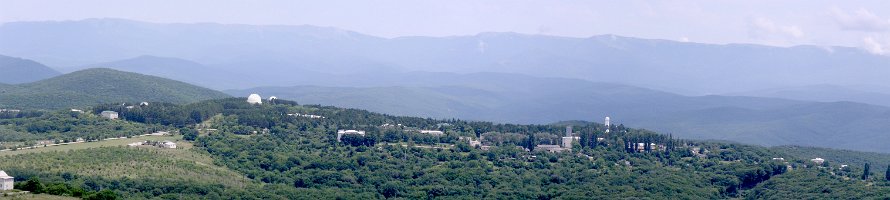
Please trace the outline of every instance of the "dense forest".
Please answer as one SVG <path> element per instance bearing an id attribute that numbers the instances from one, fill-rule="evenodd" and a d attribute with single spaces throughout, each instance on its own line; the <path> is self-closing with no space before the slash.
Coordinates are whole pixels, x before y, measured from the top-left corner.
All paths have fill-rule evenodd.
<path id="1" fill-rule="evenodd" d="M 564 123 L 548 125 L 499 124 L 451 119 L 442 120 L 384 115 L 361 110 L 300 104 L 284 100 L 264 101 L 262 105 L 247 104 L 244 98 L 231 98 L 180 105 L 160 103 L 98 105 L 83 114 L 60 111 L 7 117 L 0 121 L 0 131 L 15 132 L 14 140 L 57 138 L 118 136 L 160 130 L 175 130 L 194 145 L 183 158 L 182 153 L 166 154 L 162 151 L 116 147 L 49 153 L 27 154 L 3 157 L 18 164 L 0 164 L 16 174 L 16 180 L 24 183 L 33 178 L 44 184 L 95 195 L 104 192 L 126 198 L 193 198 L 296 199 L 317 198 L 376 199 L 389 198 L 422 199 L 454 198 L 465 199 L 518 199 L 665 198 L 698 199 L 746 198 L 754 199 L 843 197 L 886 198 L 890 187 L 884 171 L 883 154 L 870 155 L 856 161 L 836 159 L 827 155 L 824 163 L 815 163 L 812 156 L 792 149 L 770 148 L 730 143 L 681 140 L 668 135 L 617 125 L 606 126 L 598 123 Z M 126 169 L 150 169 L 161 165 L 158 177 L 144 174 L 121 175 Z M 553 145 L 562 145 L 567 125 L 572 127 L 572 147 L 551 151 Z M 106 110 L 119 111 L 121 120 L 102 119 L 95 115 Z M 365 134 L 338 135 L 338 130 L 360 130 Z M 419 130 L 441 131 L 442 135 L 424 133 Z M 199 175 L 206 170 L 216 173 L 210 176 Z M 211 168 L 196 163 L 210 164 L 223 169 Z M 49 166 L 69 166 L 58 168 L 45 168 Z"/>

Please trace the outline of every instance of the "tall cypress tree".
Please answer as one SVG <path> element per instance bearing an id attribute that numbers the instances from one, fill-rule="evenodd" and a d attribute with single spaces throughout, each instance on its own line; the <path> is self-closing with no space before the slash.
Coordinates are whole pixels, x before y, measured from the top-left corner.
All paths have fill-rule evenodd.
<path id="1" fill-rule="evenodd" d="M 867 180 L 869 177 L 870 171 L 869 173 L 870 169 L 869 163 L 865 163 L 864 167 L 864 171 L 862 177 L 863 180 Z"/>
<path id="2" fill-rule="evenodd" d="M 885 173 L 885 179 L 888 181 L 890 181 L 890 166 L 889 164 Z"/>

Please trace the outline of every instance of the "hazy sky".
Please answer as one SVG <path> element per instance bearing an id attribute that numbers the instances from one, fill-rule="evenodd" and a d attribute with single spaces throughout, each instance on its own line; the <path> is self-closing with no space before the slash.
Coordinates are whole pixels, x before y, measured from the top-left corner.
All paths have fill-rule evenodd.
<path id="1" fill-rule="evenodd" d="M 741 0 L 735 1 L 638 1 L 631 0 L 609 1 L 549 0 L 544 1 L 510 0 L 429 1 L 425 0 L 366 0 L 344 1 L 339 0 L 305 1 L 273 0 L 269 1 L 169 0 L 124 1 L 110 0 L 49 1 L 44 0 L 0 0 L 0 22 L 48 20 L 75 20 L 89 18 L 121 18 L 153 22 L 206 22 L 252 24 L 300 25 L 304 24 L 336 27 L 382 37 L 471 35 L 481 32 L 512 32 L 580 37 L 607 34 L 708 43 L 752 43 L 785 46 L 804 44 L 852 46 L 865 48 L 875 53 L 890 55 L 890 1 L 818 1 L 814 0 L 772 1 Z"/>

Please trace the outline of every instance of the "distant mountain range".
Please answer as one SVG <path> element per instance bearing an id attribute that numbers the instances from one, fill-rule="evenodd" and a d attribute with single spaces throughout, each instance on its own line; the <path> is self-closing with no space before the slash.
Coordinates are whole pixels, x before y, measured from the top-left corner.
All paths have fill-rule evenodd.
<path id="1" fill-rule="evenodd" d="M 30 60 L 0 55 L 0 83 L 12 84 L 25 83 L 40 80 L 59 75 L 60 73 L 40 63 Z"/>
<path id="2" fill-rule="evenodd" d="M 822 85 L 814 85 L 794 87 L 776 88 L 736 93 L 726 94 L 734 96 L 751 96 L 766 97 L 823 102 L 832 102 L 843 101 L 858 102 L 886 106 L 890 106 L 890 88 L 870 85 L 848 86 L 830 85 L 824 84 Z"/>
<path id="3" fill-rule="evenodd" d="M 243 88 L 262 86 L 288 86 L 305 84 L 305 80 L 319 80 L 330 75 L 370 75 L 419 71 L 466 73 L 485 72 L 516 73 L 547 77 L 575 78 L 599 82 L 620 83 L 691 95 L 736 93 L 762 89 L 824 84 L 889 86 L 884 75 L 890 74 L 890 57 L 875 55 L 857 48 L 839 47 L 800 46 L 788 48 L 741 44 L 720 45 L 632 38 L 610 35 L 576 38 L 508 33 L 484 33 L 470 36 L 381 38 L 334 28 L 307 26 L 273 26 L 227 25 L 207 23 L 191 24 L 161 24 L 115 19 L 89 19 L 78 21 L 44 22 L 15 22 L 2 24 L 0 31 L 0 54 L 24 57 L 59 67 L 84 65 L 128 59 L 145 55 L 180 58 L 238 74 L 253 74 L 256 78 L 230 81 Z M 64 32 L 64 38 L 52 33 L 59 33 Z M 356 87 L 366 85 L 335 85 Z M 328 82 L 336 82 L 333 76 Z"/>
<path id="4" fill-rule="evenodd" d="M 0 107 L 8 108 L 23 108 L 54 109 L 90 106 L 103 103 L 143 102 L 141 101 L 153 102 L 188 103 L 202 100 L 229 97 L 223 93 L 173 80 L 120 71 L 99 68 L 79 71 L 35 82 L 15 85 L 0 85 Z"/>

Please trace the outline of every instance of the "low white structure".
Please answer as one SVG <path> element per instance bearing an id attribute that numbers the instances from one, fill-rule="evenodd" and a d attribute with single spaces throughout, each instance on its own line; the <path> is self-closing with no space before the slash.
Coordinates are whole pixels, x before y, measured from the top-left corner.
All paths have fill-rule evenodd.
<path id="1" fill-rule="evenodd" d="M 136 142 L 128 144 L 129 147 L 133 147 L 140 146 L 144 144 L 144 142 Z"/>
<path id="2" fill-rule="evenodd" d="M 262 104 L 262 99 L 260 95 L 256 94 L 252 94 L 247 98 L 247 102 L 251 104 Z"/>
<path id="3" fill-rule="evenodd" d="M 420 130 L 420 133 L 424 134 L 437 135 L 437 136 L 440 135 L 444 135 L 444 132 L 436 130 Z"/>
<path id="4" fill-rule="evenodd" d="M 317 115 L 307 114 L 295 113 L 293 114 L 286 114 L 289 116 L 303 117 L 307 118 L 316 119 L 323 119 L 327 117 Z"/>
<path id="5" fill-rule="evenodd" d="M 819 165 L 822 165 L 823 164 L 825 160 L 822 158 L 813 158 L 815 159 L 811 159 L 811 161 Z"/>
<path id="6" fill-rule="evenodd" d="M 12 190 L 13 189 L 14 181 L 14 177 L 9 176 L 5 171 L 0 171 L 0 191 L 8 190 Z"/>
<path id="7" fill-rule="evenodd" d="M 138 105 L 143 106 L 147 106 L 150 104 L 147 102 L 142 102 Z"/>
<path id="8" fill-rule="evenodd" d="M 177 148 L 176 143 L 169 141 L 164 141 L 160 143 L 161 147 L 165 148 L 169 148 L 173 149 Z"/>
<path id="9" fill-rule="evenodd" d="M 102 117 L 110 119 L 118 119 L 119 115 L 118 112 L 112 111 L 102 111 L 100 114 Z"/>
<path id="10" fill-rule="evenodd" d="M 536 151 L 545 151 L 557 153 L 566 150 L 566 149 L 561 147 L 558 145 L 537 145 L 535 148 Z"/>
<path id="11" fill-rule="evenodd" d="M 365 131 L 349 130 L 338 130 L 337 134 L 337 138 L 338 142 L 340 142 L 343 135 L 346 135 L 351 134 L 365 136 Z"/>

